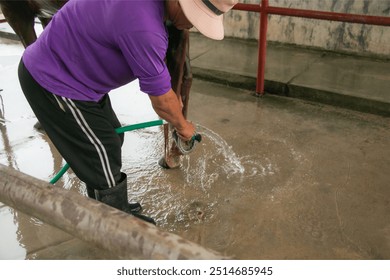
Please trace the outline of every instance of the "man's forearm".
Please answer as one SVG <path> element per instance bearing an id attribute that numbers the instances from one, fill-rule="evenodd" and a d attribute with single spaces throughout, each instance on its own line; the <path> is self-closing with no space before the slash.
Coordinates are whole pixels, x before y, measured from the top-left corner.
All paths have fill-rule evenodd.
<path id="1" fill-rule="evenodd" d="M 182 111 L 182 105 L 176 95 L 172 89 L 165 94 L 158 96 L 149 96 L 153 107 L 156 113 L 163 119 L 172 124 L 179 134 L 186 138 L 190 138 L 194 132 L 193 125 L 188 122 L 184 117 Z"/>

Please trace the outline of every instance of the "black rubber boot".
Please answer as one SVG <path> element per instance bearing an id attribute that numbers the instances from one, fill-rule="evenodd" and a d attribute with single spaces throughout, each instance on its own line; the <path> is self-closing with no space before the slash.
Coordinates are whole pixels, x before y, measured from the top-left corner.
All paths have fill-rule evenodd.
<path id="1" fill-rule="evenodd" d="M 142 207 L 140 203 L 136 202 L 134 203 L 128 203 L 130 210 L 133 213 L 141 213 L 142 211 Z M 89 197 L 96 200 L 95 189 L 91 188 L 87 186 L 87 191 L 88 197 Z"/>
<path id="2" fill-rule="evenodd" d="M 95 190 L 95 194 L 96 200 L 100 201 L 108 205 L 125 212 L 131 214 L 136 217 L 152 224 L 156 225 L 154 219 L 138 213 L 137 211 L 134 211 L 134 204 L 129 204 L 127 197 L 127 178 L 126 174 L 122 173 L 122 178 L 120 182 L 114 187 L 108 189 L 102 190 Z"/>

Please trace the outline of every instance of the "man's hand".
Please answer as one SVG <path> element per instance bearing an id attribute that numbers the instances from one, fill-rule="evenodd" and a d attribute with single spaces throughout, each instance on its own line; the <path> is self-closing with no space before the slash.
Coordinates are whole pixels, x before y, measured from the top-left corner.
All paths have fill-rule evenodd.
<path id="1" fill-rule="evenodd" d="M 186 128 L 182 130 L 181 131 L 176 128 L 175 127 L 178 136 L 184 141 L 188 141 L 192 139 L 192 138 L 195 134 L 195 129 L 194 125 L 190 122 L 187 121 L 188 124 Z"/>

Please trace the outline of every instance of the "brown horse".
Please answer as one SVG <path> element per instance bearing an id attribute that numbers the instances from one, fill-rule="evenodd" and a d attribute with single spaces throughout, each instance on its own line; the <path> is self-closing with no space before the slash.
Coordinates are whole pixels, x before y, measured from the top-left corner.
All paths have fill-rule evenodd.
<path id="1" fill-rule="evenodd" d="M 38 38 L 34 28 L 35 18 L 39 18 L 44 28 L 50 21 L 52 17 L 62 6 L 66 4 L 67 0 L 0 0 L 0 7 L 8 23 L 13 29 L 25 47 L 33 43 Z M 189 30 L 177 30 L 174 26 L 167 24 L 169 35 L 169 43 L 166 60 L 172 81 L 172 87 L 183 103 L 183 113 L 186 117 L 188 107 L 189 95 L 192 82 L 192 75 L 189 56 Z M 166 168 L 175 168 L 179 166 L 181 154 L 170 136 L 173 128 L 169 125 L 165 125 L 164 130 L 165 150 L 164 155 L 159 164 Z"/>
<path id="2" fill-rule="evenodd" d="M 47 25 L 52 17 L 67 1 L 65 0 L 0 0 L 0 6 L 6 20 L 21 40 L 22 44 L 26 47 L 35 41 L 37 38 L 34 28 L 34 24 L 35 18 L 39 18 L 44 28 Z"/>

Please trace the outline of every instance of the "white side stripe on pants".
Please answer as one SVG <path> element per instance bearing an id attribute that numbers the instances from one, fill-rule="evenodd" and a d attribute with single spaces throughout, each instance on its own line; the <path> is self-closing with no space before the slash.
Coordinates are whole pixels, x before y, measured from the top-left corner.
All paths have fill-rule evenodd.
<path id="1" fill-rule="evenodd" d="M 114 177 L 111 170 L 106 150 L 101 142 L 92 130 L 86 121 L 80 110 L 76 106 L 72 100 L 68 98 L 62 97 L 62 98 L 69 108 L 71 110 L 72 114 L 83 131 L 88 138 L 95 147 L 99 156 L 102 166 L 102 168 L 106 178 L 108 186 L 111 187 L 115 186 L 115 182 Z"/>

